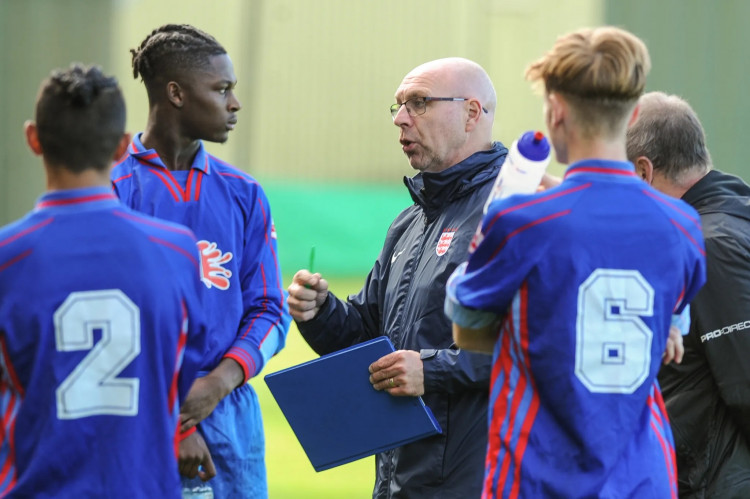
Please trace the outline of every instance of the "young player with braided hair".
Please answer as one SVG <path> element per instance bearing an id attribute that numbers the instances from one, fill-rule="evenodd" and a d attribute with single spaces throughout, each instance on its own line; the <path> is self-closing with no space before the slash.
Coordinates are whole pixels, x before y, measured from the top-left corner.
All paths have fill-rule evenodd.
<path id="1" fill-rule="evenodd" d="M 289 320 L 277 257 L 276 234 L 265 192 L 254 178 L 207 153 L 201 141 L 224 143 L 236 123 L 240 104 L 234 93 L 236 79 L 231 61 L 225 50 L 212 36 L 189 25 L 168 24 L 152 31 L 132 54 L 133 74 L 144 81 L 149 101 L 149 115 L 145 130 L 134 137 L 126 155 L 113 170 L 111 177 L 115 192 L 127 206 L 147 214 L 188 225 L 196 235 L 201 256 L 202 281 L 207 289 L 208 346 L 203 359 L 202 371 L 181 409 L 182 430 L 187 432 L 180 448 L 180 470 L 187 479 L 197 476 L 199 451 L 205 439 L 216 467 L 216 476 L 211 482 L 216 498 L 267 497 L 262 420 L 256 394 L 247 381 L 261 371 L 267 361 L 284 346 Z"/>
<path id="2" fill-rule="evenodd" d="M 180 406 L 198 371 L 206 345 L 195 237 L 188 228 L 146 217 L 123 206 L 111 191 L 109 173 L 112 161 L 123 154 L 130 138 L 125 134 L 125 104 L 115 79 L 104 75 L 99 68 L 76 65 L 53 73 L 43 84 L 36 103 L 35 122 L 26 123 L 26 139 L 32 151 L 43 157 L 48 189 L 28 216 L 0 230 L 0 412 L 3 416 L 0 443 L 0 497 L 98 497 L 119 498 L 150 497 L 179 498 L 181 487 L 176 456 Z M 210 455 L 197 458 L 211 471 Z"/>

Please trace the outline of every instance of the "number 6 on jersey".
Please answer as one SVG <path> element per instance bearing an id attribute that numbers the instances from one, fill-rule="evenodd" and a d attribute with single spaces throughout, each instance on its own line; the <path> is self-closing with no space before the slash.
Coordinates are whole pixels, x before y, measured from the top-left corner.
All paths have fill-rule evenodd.
<path id="1" fill-rule="evenodd" d="M 637 270 L 597 269 L 579 286 L 576 331 L 576 359 L 575 374 L 588 390 L 595 393 L 633 393 L 648 377 L 651 358 L 651 348 L 653 333 L 640 317 L 653 315 L 654 289 Z"/>

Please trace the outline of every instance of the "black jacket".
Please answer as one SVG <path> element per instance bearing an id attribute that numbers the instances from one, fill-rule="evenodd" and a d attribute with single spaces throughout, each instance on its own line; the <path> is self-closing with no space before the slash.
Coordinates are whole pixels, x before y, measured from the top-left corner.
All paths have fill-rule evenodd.
<path id="1" fill-rule="evenodd" d="M 457 265 L 466 260 L 469 243 L 481 219 L 483 206 L 508 151 L 501 143 L 495 143 L 492 149 L 477 153 L 441 173 L 420 173 L 404 180 L 415 203 L 400 214 L 391 225 L 382 250 L 361 291 L 344 302 L 331 294 L 316 317 L 311 321 L 298 323 L 299 329 L 310 346 L 319 354 L 324 354 L 382 335 L 388 335 L 396 348 L 419 351 L 424 365 L 425 403 L 431 408 L 444 433 L 377 455 L 377 473 L 373 498 L 463 498 L 480 497 L 487 440 L 487 411 L 491 356 L 460 351 L 453 343 L 451 322 L 443 313 L 446 281 Z"/>
<path id="2" fill-rule="evenodd" d="M 691 304 L 691 325 L 689 334 L 684 338 L 685 355 L 681 365 L 671 364 L 662 368 L 659 377 L 674 436 L 677 456 L 679 491 L 681 497 L 700 498 L 750 498 L 750 187 L 738 178 L 718 171 L 711 171 L 681 198 L 699 211 L 706 246 L 707 282 Z"/>

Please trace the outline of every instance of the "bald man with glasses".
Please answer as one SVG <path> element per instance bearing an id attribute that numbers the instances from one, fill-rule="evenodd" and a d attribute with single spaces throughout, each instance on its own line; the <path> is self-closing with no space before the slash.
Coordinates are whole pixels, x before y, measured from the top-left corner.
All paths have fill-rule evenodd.
<path id="1" fill-rule="evenodd" d="M 407 73 L 395 94 L 396 103 L 390 107 L 393 122 L 399 131 L 399 143 L 416 175 L 404 180 L 414 202 L 393 221 L 381 252 L 361 291 L 344 301 L 329 292 L 326 279 L 305 269 L 297 272 L 289 289 L 289 308 L 304 338 L 318 354 L 325 354 L 380 336 L 389 336 L 397 350 L 370 365 L 370 381 L 376 390 L 384 390 L 394 397 L 422 397 L 440 423 L 444 434 L 430 437 L 378 455 L 374 498 L 463 498 L 480 496 L 487 439 L 486 429 L 490 368 L 490 356 L 462 351 L 453 344 L 450 322 L 442 312 L 446 282 L 455 267 L 467 257 L 468 246 L 482 216 L 482 208 L 508 151 L 491 137 L 497 96 L 486 72 L 476 63 L 459 57 L 428 62 Z"/>

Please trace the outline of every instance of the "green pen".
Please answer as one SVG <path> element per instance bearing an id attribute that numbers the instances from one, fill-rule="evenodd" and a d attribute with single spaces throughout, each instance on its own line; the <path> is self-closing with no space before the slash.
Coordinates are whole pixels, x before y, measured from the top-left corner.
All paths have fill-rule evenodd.
<path id="1" fill-rule="evenodd" d="M 310 251 L 309 262 L 308 270 L 312 275 L 314 272 L 315 246 L 313 244 Z M 305 288 L 310 289 L 312 287 L 308 284 L 304 284 Z"/>

